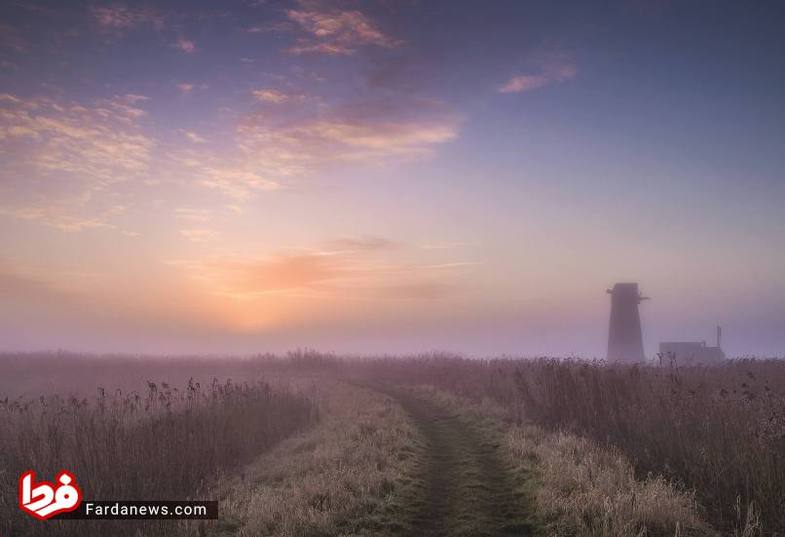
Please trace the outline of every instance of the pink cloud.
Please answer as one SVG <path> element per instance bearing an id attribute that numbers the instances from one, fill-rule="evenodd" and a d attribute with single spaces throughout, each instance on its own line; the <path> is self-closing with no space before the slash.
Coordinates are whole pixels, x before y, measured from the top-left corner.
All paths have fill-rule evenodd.
<path id="1" fill-rule="evenodd" d="M 364 237 L 344 237 L 329 241 L 329 246 L 344 252 L 370 252 L 390 249 L 396 247 L 397 243 L 386 238 L 370 236 Z"/>
<path id="2" fill-rule="evenodd" d="M 264 191 L 272 191 L 281 188 L 280 184 L 272 178 L 280 163 L 260 163 L 250 158 L 228 158 L 205 149 L 197 151 L 189 149 L 181 153 L 172 155 L 171 164 L 179 171 L 186 170 L 197 184 L 220 193 L 239 202 L 249 200 L 255 192 Z"/>
<path id="3" fill-rule="evenodd" d="M 497 89 L 501 93 L 518 93 L 532 90 L 544 87 L 553 83 L 560 83 L 574 78 L 577 73 L 577 67 L 572 63 L 558 63 L 550 65 L 543 69 L 541 73 L 535 74 L 526 74 L 514 76 Z"/>
<path id="4" fill-rule="evenodd" d="M 205 228 L 189 228 L 187 229 L 181 229 L 180 234 L 191 242 L 199 243 L 208 241 L 217 237 L 219 232 Z"/>
<path id="5" fill-rule="evenodd" d="M 190 142 L 194 143 L 203 144 L 208 141 L 195 132 L 187 130 L 181 129 L 178 131 L 185 136 Z"/>
<path id="6" fill-rule="evenodd" d="M 174 46 L 184 52 L 188 54 L 194 53 L 196 50 L 196 44 L 192 41 L 183 37 L 181 37 Z"/>
<path id="7" fill-rule="evenodd" d="M 398 243 L 377 237 L 353 239 L 349 238 L 339 239 L 341 243 L 346 242 L 354 248 L 328 252 L 306 249 L 262 258 L 240 257 L 227 259 L 170 261 L 170 263 L 184 268 L 195 279 L 206 284 L 219 294 L 242 300 L 255 300 L 268 295 L 309 297 L 360 298 L 364 299 L 429 300 L 446 298 L 457 288 L 459 272 L 453 269 L 453 263 L 446 263 L 438 270 L 402 261 L 394 262 L 383 261 L 386 251 Z"/>
<path id="8" fill-rule="evenodd" d="M 163 17 L 157 12 L 148 8 L 132 8 L 114 5 L 116 6 L 99 6 L 92 8 L 91 13 L 94 19 L 104 31 L 117 32 L 121 33 L 139 26 L 148 24 L 158 29 L 162 28 L 164 24 Z"/>
<path id="9" fill-rule="evenodd" d="M 377 165 L 395 161 L 406 161 L 428 156 L 440 145 L 454 140 L 459 134 L 462 119 L 436 101 L 408 100 L 400 103 L 382 102 L 350 103 L 343 106 L 321 104 L 310 108 L 300 105 L 301 94 L 264 94 L 255 97 L 275 104 L 240 118 L 235 131 L 235 149 L 230 156 L 213 152 L 207 145 L 199 150 L 191 148 L 172 155 L 171 164 L 181 171 L 186 170 L 195 183 L 217 191 L 239 202 L 251 200 L 258 192 L 283 189 L 294 178 L 305 177 L 325 168 L 355 164 Z M 290 113 L 293 107 L 298 110 L 296 119 Z"/>
<path id="10" fill-rule="evenodd" d="M 377 164 L 394 159 L 410 159 L 429 155 L 436 146 L 452 141 L 458 136 L 461 119 L 434 103 L 414 101 L 405 104 L 377 103 L 360 103 L 350 106 L 321 108 L 296 120 L 284 116 L 278 121 L 270 112 L 250 116 L 240 123 L 237 129 L 238 143 L 242 151 L 258 163 L 257 170 L 265 170 L 270 177 L 287 177 L 309 173 L 326 165 L 342 163 L 360 163 Z"/>
<path id="11" fill-rule="evenodd" d="M 0 171 L 0 183 L 8 185 L 30 180 L 51 182 L 55 179 L 65 187 L 61 193 L 38 198 L 0 199 L 0 214 L 23 220 L 37 221 L 65 231 L 79 231 L 92 228 L 113 228 L 109 221 L 126 209 L 110 195 L 114 185 L 143 177 L 148 171 L 154 141 L 143 133 L 140 123 L 147 113 L 139 106 L 147 100 L 146 96 L 132 94 L 120 95 L 87 104 L 40 97 L 30 99 L 3 93 L 0 97 L 0 154 L 6 155 L 4 171 Z"/>
<path id="12" fill-rule="evenodd" d="M 191 182 L 223 194 L 238 203 L 253 199 L 258 193 L 286 189 L 290 182 L 330 167 L 353 165 L 377 165 L 400 161 L 408 161 L 430 155 L 439 145 L 452 141 L 458 136 L 463 119 L 440 103 L 428 100 L 406 99 L 401 102 L 380 101 L 347 103 L 343 105 L 330 105 L 320 102 L 310 106 L 302 106 L 302 94 L 265 94 L 255 96 L 265 102 L 273 102 L 273 106 L 260 107 L 238 119 L 235 129 L 234 146 L 230 152 L 217 151 L 209 144 L 181 148 L 168 156 L 167 163 L 175 173 L 186 173 Z M 180 131 L 186 138 L 198 144 L 199 139 Z"/>
<path id="13" fill-rule="evenodd" d="M 90 105 L 73 102 L 63 102 L 45 98 L 23 98 L 5 94 L 0 96 L 0 148 L 7 148 L 18 164 L 28 166 L 43 174 L 55 172 L 70 173 L 84 180 L 89 177 L 102 184 L 118 181 L 127 176 L 146 170 L 153 141 L 140 132 L 138 122 L 147 112 L 139 106 L 149 98 L 141 95 L 128 94 L 98 101 Z"/>
<path id="14" fill-rule="evenodd" d="M 253 96 L 258 100 L 263 102 L 267 102 L 275 104 L 280 104 L 288 101 L 293 97 L 279 90 L 273 89 L 261 89 L 252 91 Z"/>
<path id="15" fill-rule="evenodd" d="M 351 55 L 361 46 L 371 45 L 387 48 L 393 48 L 400 45 L 400 41 L 392 38 L 381 31 L 369 18 L 359 11 L 343 11 L 331 12 L 312 10 L 290 10 L 287 14 L 290 20 L 296 23 L 309 37 L 298 40 L 288 51 L 295 54 L 310 53 L 319 53 L 331 55 Z"/>

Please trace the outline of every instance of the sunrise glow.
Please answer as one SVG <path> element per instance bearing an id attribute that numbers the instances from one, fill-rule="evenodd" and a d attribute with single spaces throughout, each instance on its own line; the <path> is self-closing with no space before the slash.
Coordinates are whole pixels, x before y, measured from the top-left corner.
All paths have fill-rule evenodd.
<path id="1" fill-rule="evenodd" d="M 774 354 L 785 348 L 785 155 L 783 39 L 775 18 L 735 3 L 718 3 L 709 20 L 689 2 L 620 0 L 603 4 L 576 2 L 566 9 L 520 2 L 238 1 L 227 2 L 8 2 L 0 10 L 0 341 L 4 350 L 69 348 L 74 350 L 181 353 L 279 351 L 303 346 L 343 352 L 414 352 L 438 349 L 475 354 L 603 354 L 607 335 L 608 287 L 617 281 L 636 280 L 653 299 L 642 307 L 648 348 L 667 338 L 710 337 L 716 323 L 726 327 L 728 352 Z"/>

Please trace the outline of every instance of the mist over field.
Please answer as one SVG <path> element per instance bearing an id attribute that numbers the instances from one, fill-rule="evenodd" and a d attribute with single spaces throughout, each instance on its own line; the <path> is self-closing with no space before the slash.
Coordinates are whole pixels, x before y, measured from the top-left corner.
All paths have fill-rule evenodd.
<path id="1" fill-rule="evenodd" d="M 566 537 L 785 537 L 785 107 L 785 8 L 776 1 L 612 0 L 607 2 L 426 0 L 28 0 L 0 4 L 0 536 L 259 537 Z"/>
<path id="2" fill-rule="evenodd" d="M 785 433 L 785 362 L 778 360 L 735 360 L 712 366 L 635 366 L 552 359 L 465 359 L 444 355 L 350 359 L 310 352 L 247 358 L 151 358 L 54 354 L 3 355 L 0 392 L 12 394 L 0 400 L 0 460 L 4 532 L 13 535 L 308 535 L 581 535 L 779 535 L 782 531 L 782 440 Z M 151 501 L 165 499 L 218 501 L 215 520 L 32 520 L 18 510 L 15 477 L 32 466 L 44 476 L 69 467 L 91 500 Z M 47 368 L 59 381 L 37 374 Z"/>

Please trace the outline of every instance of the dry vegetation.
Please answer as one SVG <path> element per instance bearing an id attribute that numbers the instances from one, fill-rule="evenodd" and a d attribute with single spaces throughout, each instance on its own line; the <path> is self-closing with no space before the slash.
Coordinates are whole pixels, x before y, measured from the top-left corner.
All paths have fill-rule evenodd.
<path id="1" fill-rule="evenodd" d="M 641 367 L 613 367 L 598 363 L 544 359 L 531 361 L 509 360 L 478 361 L 434 356 L 407 360 L 379 360 L 366 364 L 374 376 L 382 375 L 394 381 L 430 384 L 477 401 L 488 398 L 504 408 L 509 417 L 519 423 L 532 422 L 552 431 L 563 431 L 592 439 L 608 449 L 618 450 L 630 460 L 639 479 L 660 475 L 694 492 L 714 527 L 739 535 L 785 535 L 785 362 L 774 360 L 739 360 L 715 368 Z"/>
<path id="2" fill-rule="evenodd" d="M 696 535 L 708 536 L 714 534 L 699 515 L 699 508 L 692 494 L 679 489 L 659 476 L 638 480 L 629 461 L 616 450 L 603 448 L 590 440 L 566 433 L 550 433 L 537 426 L 510 423 L 505 409 L 488 398 L 475 402 L 429 387 L 418 387 L 417 392 L 459 412 L 484 428 L 486 436 L 498 436 L 507 461 L 512 471 L 518 475 L 518 483 L 524 497 L 533 497 L 538 515 L 550 536 L 605 537 Z"/>
<path id="3" fill-rule="evenodd" d="M 412 471 L 417 434 L 399 405 L 387 396 L 367 389 L 333 381 L 324 381 L 318 389 L 323 418 L 315 428 L 288 439 L 247 467 L 239 478 L 228 484 L 225 496 L 221 502 L 222 522 L 212 530 L 215 535 L 257 536 L 336 535 L 377 535 L 390 533 L 399 522 L 391 518 L 396 511 L 394 493 L 404 478 Z"/>
<path id="4" fill-rule="evenodd" d="M 471 360 L 440 356 L 393 359 L 342 359 L 310 353 L 297 353 L 284 358 L 262 357 L 229 360 L 186 358 L 162 360 L 57 355 L 0 357 L 0 489 L 14 491 L 19 474 L 30 467 L 49 475 L 67 465 L 96 499 L 221 499 L 222 521 L 206 524 L 53 522 L 45 527 L 59 535 L 123 535 L 141 527 L 146 535 L 173 535 L 175 531 L 221 535 L 362 535 L 407 534 L 412 497 L 423 493 L 412 488 L 424 456 L 422 430 L 390 395 L 336 381 L 349 378 L 358 383 L 432 386 L 429 397 L 488 426 L 486 434 L 499 439 L 510 469 L 518 474 L 522 494 L 533 501 L 550 534 L 613 537 L 628 535 L 701 535 L 713 531 L 745 537 L 785 535 L 785 362 L 744 360 L 713 368 L 614 367 L 599 363 L 555 360 Z M 15 496 L 0 496 L 0 534 L 33 535 L 42 529 L 18 512 Z M 47 395 L 57 389 L 75 396 Z"/>
<path id="5" fill-rule="evenodd" d="M 101 388 L 93 399 L 42 395 L 39 399 L 0 399 L 0 475 L 0 535 L 132 535 L 139 528 L 147 535 L 169 535 L 173 530 L 169 524 L 158 522 L 147 523 L 92 521 L 51 521 L 41 525 L 18 510 L 15 496 L 4 492 L 16 490 L 16 481 L 21 473 L 32 468 L 44 475 L 53 475 L 63 467 L 73 471 L 90 498 L 137 500 L 187 499 L 212 499 L 212 484 L 218 470 L 242 464 L 284 437 L 314 421 L 317 415 L 310 399 L 263 383 L 243 384 L 216 381 L 205 387 L 192 380 L 182 388 L 149 382 L 146 393 L 107 393 Z"/>

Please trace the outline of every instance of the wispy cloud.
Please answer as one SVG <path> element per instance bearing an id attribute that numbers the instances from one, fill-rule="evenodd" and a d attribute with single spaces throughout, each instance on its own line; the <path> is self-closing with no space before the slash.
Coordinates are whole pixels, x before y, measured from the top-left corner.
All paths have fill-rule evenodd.
<path id="1" fill-rule="evenodd" d="M 188 54 L 191 54 L 197 51 L 196 43 L 193 41 L 183 37 L 180 37 L 174 46 L 180 50 Z"/>
<path id="2" fill-rule="evenodd" d="M 344 237 L 332 240 L 328 243 L 331 248 L 335 248 L 341 251 L 353 253 L 354 252 L 367 252 L 384 250 L 396 247 L 398 244 L 388 238 L 368 236 L 369 237 Z"/>
<path id="3" fill-rule="evenodd" d="M 20 220 L 34 221 L 57 229 L 66 232 L 78 232 L 90 229 L 104 228 L 111 229 L 117 227 L 111 223 L 112 218 L 124 212 L 126 208 L 121 205 L 103 205 L 99 203 L 97 208 L 90 192 L 74 197 L 48 198 L 22 204 L 0 204 L 0 215 L 14 218 Z"/>
<path id="4" fill-rule="evenodd" d="M 200 261 L 175 261 L 171 263 L 182 267 L 195 279 L 217 294 L 244 301 L 255 300 L 269 295 L 347 299 L 421 299 L 430 300 L 443 298 L 454 292 L 458 285 L 452 276 L 467 265 L 462 263 L 444 263 L 432 266 L 398 261 L 394 263 L 381 262 L 388 250 L 401 245 L 387 239 L 378 237 L 349 238 L 331 240 L 327 243 L 333 250 L 308 250 L 257 258 L 234 258 Z"/>
<path id="5" fill-rule="evenodd" d="M 251 300 L 266 295 L 301 291 L 318 287 L 339 276 L 341 269 L 338 260 L 329 256 L 309 254 L 287 254 L 256 259 L 250 258 L 242 258 L 199 261 L 187 261 L 181 260 L 171 261 L 170 264 L 182 267 L 191 277 L 205 285 L 210 292 L 240 300 Z"/>
<path id="6" fill-rule="evenodd" d="M 188 207 L 180 207 L 175 209 L 175 215 L 178 220 L 181 220 L 195 222 L 202 222 L 202 223 L 210 221 L 212 217 L 212 211 L 208 209 L 199 209 Z"/>
<path id="7" fill-rule="evenodd" d="M 141 106 L 147 99 L 144 95 L 126 94 L 88 104 L 43 98 L 23 98 L 8 94 L 0 94 L 0 156 L 5 161 L 0 173 L 0 185 L 8 190 L 0 201 L 0 212 L 19 219 L 38 221 L 65 231 L 78 231 L 91 228 L 110 227 L 109 221 L 122 211 L 122 206 L 109 196 L 104 200 L 96 200 L 96 193 L 109 191 L 110 186 L 132 179 L 144 177 L 148 171 L 154 142 L 142 132 L 139 123 L 147 114 Z M 50 190 L 39 199 L 22 198 L 20 194 L 28 190 L 25 186 L 39 182 L 51 183 L 55 179 L 59 188 Z"/>
<path id="8" fill-rule="evenodd" d="M 270 175 L 287 177 L 307 173 L 325 165 L 339 163 L 356 163 L 377 164 L 393 159 L 421 157 L 430 153 L 434 146 L 448 142 L 458 137 L 461 119 L 438 103 L 422 100 L 401 100 L 397 101 L 379 100 L 381 101 L 346 103 L 346 105 L 320 106 L 311 111 L 299 109 L 299 118 L 295 119 L 283 112 L 279 115 L 264 112 L 250 115 L 241 122 L 237 129 L 238 144 L 242 150 L 268 169 Z"/>
<path id="9" fill-rule="evenodd" d="M 233 276 L 230 280 L 238 289 L 243 289 L 253 294 L 312 288 L 326 283 L 340 276 L 345 269 L 340 264 L 339 260 L 327 256 L 312 254 L 303 255 L 284 255 L 253 262 L 238 262 L 225 264 L 220 268 Z"/>
<path id="10" fill-rule="evenodd" d="M 192 131 L 181 129 L 178 131 L 185 136 L 189 141 L 194 143 L 203 144 L 208 141 L 202 137 L 198 134 Z"/>
<path id="11" fill-rule="evenodd" d="M 564 82 L 573 79 L 577 73 L 577 69 L 574 63 L 570 62 L 557 62 L 548 65 L 539 72 L 534 74 L 523 74 L 514 76 L 497 89 L 501 93 L 518 93 L 533 90 L 547 86 L 551 84 Z"/>
<path id="12" fill-rule="evenodd" d="M 47 98 L 21 98 L 7 94 L 0 94 L 0 154 L 7 155 L 14 167 L 28 165 L 42 174 L 61 173 L 72 174 L 82 179 L 86 177 L 103 184 L 114 182 L 145 171 L 149 162 L 153 141 L 141 133 L 137 122 L 147 113 L 139 105 L 148 98 L 139 95 L 129 94 L 99 101 L 88 106 L 73 102 L 60 102 Z"/>
<path id="13" fill-rule="evenodd" d="M 149 331 L 164 324 L 169 331 L 174 326 L 188 326 L 192 330 L 203 330 L 219 320 L 213 311 L 188 292 L 187 288 L 171 282 L 163 287 L 150 280 L 138 281 L 121 271 L 104 272 L 100 270 L 72 271 L 51 263 L 37 266 L 6 261 L 0 258 L 0 294 L 10 311 L 16 311 L 13 321 L 26 318 L 40 329 L 47 320 L 54 320 L 69 331 L 80 331 L 87 323 L 89 332 L 115 329 L 125 324 L 133 327 L 135 334 L 144 325 Z M 206 321 L 212 317 L 212 323 Z"/>
<path id="14" fill-rule="evenodd" d="M 184 94 L 187 94 L 191 92 L 195 87 L 195 85 L 190 83 L 179 83 L 181 84 L 177 84 L 177 89 Z"/>
<path id="15" fill-rule="evenodd" d="M 375 165 L 427 156 L 439 145 L 456 139 L 462 119 L 440 104 L 432 101 L 410 100 L 396 102 L 381 101 L 340 105 L 314 104 L 307 106 L 287 100 L 274 106 L 255 110 L 240 118 L 234 132 L 234 146 L 220 151 L 206 145 L 200 150 L 186 148 L 170 153 L 167 159 L 172 174 L 187 176 L 189 181 L 217 191 L 238 202 L 248 201 L 260 192 L 280 190 L 302 177 L 307 177 L 328 167 L 354 164 Z M 198 143 L 186 130 L 183 135 Z"/>
<path id="16" fill-rule="evenodd" d="M 214 230 L 206 228 L 189 228 L 180 230 L 181 235 L 190 241 L 197 243 L 206 242 L 217 237 L 218 236 L 218 232 Z"/>
<path id="17" fill-rule="evenodd" d="M 161 29 L 164 25 L 164 18 L 160 13 L 150 8 L 141 7 L 141 8 L 130 7 L 119 5 L 113 5 L 109 6 L 94 6 L 91 10 L 92 17 L 103 31 L 112 33 L 121 34 L 136 27 L 143 25 L 149 25 L 157 29 Z"/>
<path id="18" fill-rule="evenodd" d="M 281 189 L 281 184 L 249 169 L 220 167 L 214 168 L 208 167 L 203 170 L 203 178 L 201 184 L 209 188 L 217 190 L 224 194 L 237 200 L 247 200 L 254 191 L 272 191 Z"/>
<path id="19" fill-rule="evenodd" d="M 280 104 L 288 102 L 294 99 L 301 99 L 302 95 L 292 95 L 276 89 L 260 89 L 252 91 L 252 94 L 258 101 L 276 104 Z"/>
<path id="20" fill-rule="evenodd" d="M 283 21 L 278 21 L 265 24 L 252 26 L 245 29 L 246 32 L 252 34 L 277 33 L 287 32 L 292 30 L 293 23 L 288 20 Z"/>
<path id="21" fill-rule="evenodd" d="M 293 54 L 314 53 L 320 53 L 330 55 L 351 55 L 360 47 L 370 45 L 387 48 L 391 48 L 401 45 L 401 41 L 388 36 L 378 28 L 374 22 L 361 12 L 353 10 L 347 10 L 323 11 L 314 9 L 288 10 L 288 18 L 299 26 L 300 30 L 309 35 L 300 39 L 287 50 Z"/>
<path id="22" fill-rule="evenodd" d="M 29 301 L 42 301 L 48 304 L 65 299 L 71 298 L 70 295 L 39 275 L 23 267 L 15 266 L 0 257 L 0 294 L 5 299 Z"/>
<path id="23" fill-rule="evenodd" d="M 247 201 L 257 192 L 277 190 L 281 188 L 280 182 L 274 178 L 273 169 L 269 163 L 265 166 L 255 164 L 253 159 L 242 154 L 236 155 L 221 155 L 208 151 L 185 150 L 171 156 L 170 163 L 177 171 L 186 173 L 191 182 L 219 192 L 237 202 Z M 269 172 L 262 172 L 266 168 Z"/>

